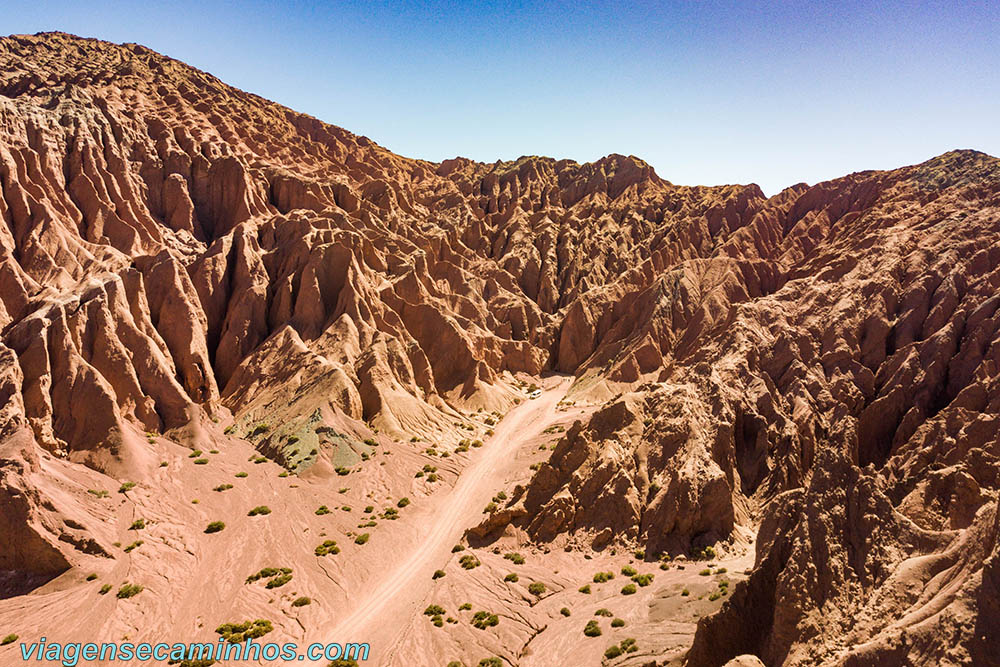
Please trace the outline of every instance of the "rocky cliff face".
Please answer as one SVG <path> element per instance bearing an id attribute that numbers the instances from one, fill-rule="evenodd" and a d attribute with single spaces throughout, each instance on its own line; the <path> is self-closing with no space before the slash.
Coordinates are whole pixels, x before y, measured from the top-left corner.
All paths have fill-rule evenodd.
<path id="1" fill-rule="evenodd" d="M 140 47 L 50 34 L 0 39 L 0 519 L 0 569 L 47 577 L 71 567 L 79 553 L 106 552 L 105 538 L 88 530 L 80 507 L 38 480 L 58 458 L 122 479 L 141 479 L 157 465 L 146 440 L 164 433 L 192 446 L 219 421 L 241 436 L 264 417 L 363 432 L 372 427 L 401 438 L 446 431 L 462 409 L 504 410 L 515 401 L 514 379 L 555 371 L 575 376 L 573 395 L 602 405 L 563 434 L 547 462 L 471 534 L 482 541 L 519 529 L 537 541 L 600 548 L 613 542 L 676 555 L 760 529 L 755 570 L 717 615 L 701 621 L 690 663 L 715 664 L 751 653 L 771 664 L 991 661 L 997 647 L 997 495 L 1000 473 L 1000 162 L 979 152 L 959 151 L 895 171 L 858 173 L 811 187 L 798 185 L 768 199 L 754 186 L 680 187 L 663 180 L 638 158 L 614 155 L 589 164 L 532 157 L 486 165 L 459 158 L 439 164 L 402 158 L 363 138 L 224 85 L 212 76 Z M 258 449 L 298 473 L 324 468 L 326 450 L 304 461 L 273 440 L 256 440 Z"/>

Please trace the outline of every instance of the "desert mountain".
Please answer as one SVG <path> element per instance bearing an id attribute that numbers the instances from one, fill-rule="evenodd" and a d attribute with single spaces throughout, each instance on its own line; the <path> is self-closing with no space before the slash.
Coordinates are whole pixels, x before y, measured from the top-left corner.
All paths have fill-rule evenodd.
<path id="1" fill-rule="evenodd" d="M 225 85 L 212 76 L 147 49 L 53 34 L 0 38 L 0 485 L 0 626 L 29 618 L 22 635 L 45 630 L 56 605 L 67 615 L 99 604 L 83 578 L 92 570 L 108 581 L 160 578 L 134 599 L 101 596 L 104 635 L 209 632 L 222 622 L 270 614 L 281 634 L 361 627 L 359 596 L 373 575 L 354 525 L 366 503 L 372 541 L 386 540 L 375 561 L 389 568 L 423 531 L 452 524 L 484 573 L 510 566 L 496 552 L 533 549 L 553 600 L 510 594 L 490 603 L 512 615 L 496 628 L 448 638 L 402 602 L 389 618 L 421 629 L 378 654 L 385 665 L 416 655 L 428 665 L 498 654 L 509 664 L 664 664 L 718 665 L 747 653 L 769 665 L 1000 664 L 1000 515 L 1000 160 L 974 151 L 952 151 L 921 164 L 792 187 L 768 199 L 756 186 L 689 187 L 672 185 L 637 157 L 612 155 L 590 164 L 539 157 L 484 164 L 458 157 L 439 164 L 400 157 L 364 138 Z M 579 648 L 583 619 L 563 634 L 560 607 L 585 596 L 575 578 L 585 560 L 617 568 L 656 565 L 677 590 L 643 586 L 631 608 L 639 649 L 604 658 L 605 644 Z M 204 590 L 206 578 L 231 576 L 240 591 L 252 569 L 292 562 L 299 584 L 327 592 L 328 604 L 274 611 L 266 594 Z M 692 568 L 675 562 L 714 553 L 747 569 L 721 601 L 679 624 L 673 605 Z M 233 554 L 201 530 L 217 514 L 244 535 Z M 290 526 L 262 531 L 244 515 L 258 496 Z M 344 549 L 330 570 L 313 543 L 335 535 Z M 321 524 L 341 489 L 358 511 Z M 471 516 L 443 514 L 458 499 L 477 502 Z M 547 390 L 537 404 L 523 390 L 534 383 Z M 528 446 L 488 458 L 506 442 Z M 445 581 L 471 575 L 463 562 Z M 141 547 L 121 548 L 145 529 Z M 66 620 L 68 638 L 86 633 Z"/>

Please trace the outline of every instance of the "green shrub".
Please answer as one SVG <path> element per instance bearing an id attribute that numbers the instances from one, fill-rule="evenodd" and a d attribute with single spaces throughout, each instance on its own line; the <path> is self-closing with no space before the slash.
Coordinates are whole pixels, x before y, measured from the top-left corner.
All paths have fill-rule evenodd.
<path id="1" fill-rule="evenodd" d="M 540 582 L 532 582 L 528 587 L 528 592 L 536 596 L 541 596 L 546 591 L 546 587 L 544 583 Z"/>
<path id="2" fill-rule="evenodd" d="M 632 653 L 638 650 L 636 640 L 633 638 L 626 638 L 620 642 L 620 646 L 622 650 L 628 653 Z"/>
<path id="3" fill-rule="evenodd" d="M 232 484 L 222 484 L 213 488 L 214 491 L 219 492 L 223 492 L 230 489 L 234 488 Z"/>
<path id="4" fill-rule="evenodd" d="M 197 465 L 205 465 L 209 463 L 208 459 L 204 458 L 194 459 L 193 463 Z"/>
<path id="5" fill-rule="evenodd" d="M 612 659 L 621 656 L 625 652 L 618 646 L 620 645 L 615 644 L 606 649 L 603 656 L 607 659 Z"/>
<path id="6" fill-rule="evenodd" d="M 106 490 L 102 490 L 88 489 L 88 493 L 93 495 L 98 498 L 105 498 L 109 497 L 109 492 Z M 119 491 L 123 493 L 125 491 Z M 131 485 L 134 486 L 134 483 Z"/>
<path id="7" fill-rule="evenodd" d="M 622 575 L 630 577 L 636 574 L 637 571 L 633 567 L 626 565 L 621 568 L 621 573 Z"/>
<path id="8" fill-rule="evenodd" d="M 319 557 L 325 556 L 329 554 L 337 554 L 341 551 L 334 540 L 326 540 L 315 548 L 315 555 Z"/>
<path id="9" fill-rule="evenodd" d="M 271 579 L 265 584 L 265 588 L 269 589 L 273 589 L 284 585 L 289 582 L 292 578 L 292 574 L 286 574 L 282 574 Z"/>
<path id="10" fill-rule="evenodd" d="M 623 627 L 625 624 L 624 620 L 620 618 L 614 618 L 611 623 L 611 626 L 616 628 L 619 627 Z"/>
<path id="11" fill-rule="evenodd" d="M 464 550 L 464 546 L 460 544 L 455 544 L 457 545 L 454 545 L 451 551 L 452 553 L 456 553 Z"/>
<path id="12" fill-rule="evenodd" d="M 257 464 L 261 464 L 266 463 L 268 459 L 266 457 L 262 456 L 257 456 L 253 458 L 253 463 Z"/>
<path id="13" fill-rule="evenodd" d="M 92 581 L 97 579 L 98 575 L 95 573 L 91 573 L 86 577 L 86 581 Z"/>
<path id="14" fill-rule="evenodd" d="M 499 624 L 499 618 L 496 614 L 492 614 L 486 611 L 478 611 L 473 615 L 472 624 L 476 628 L 484 630 L 489 627 L 493 627 Z"/>
<path id="15" fill-rule="evenodd" d="M 715 574 L 724 574 L 728 572 L 727 568 L 723 567 L 722 568 L 718 568 L 715 572 Z"/>
<path id="16" fill-rule="evenodd" d="M 578 589 L 579 592 L 585 594 L 590 594 L 591 592 L 591 588 L 589 584 L 583 586 Z"/>
<path id="17" fill-rule="evenodd" d="M 397 503 L 397 507 L 402 508 L 404 508 L 410 504 L 410 499 L 406 497 L 402 497 Z"/>
<path id="18" fill-rule="evenodd" d="M 507 582 L 516 582 L 520 579 L 516 573 L 510 573 L 505 576 L 504 581 Z"/>
<path id="19" fill-rule="evenodd" d="M 12 633 L 4 637 L 0 642 L 0 646 L 2 646 L 10 644 L 17 640 L 20 637 L 16 634 Z"/>
<path id="20" fill-rule="evenodd" d="M 466 602 L 461 605 L 460 604 L 459 611 L 470 610 L 471 610 L 471 603 Z"/>
<path id="21" fill-rule="evenodd" d="M 480 565 L 480 561 L 474 555 L 468 554 L 461 557 L 459 561 L 462 568 L 468 570 L 474 569 Z"/>
<path id="22" fill-rule="evenodd" d="M 298 598 L 292 602 L 292 607 L 301 607 L 309 605 L 313 601 L 308 597 L 303 597 Z"/>
<path id="23" fill-rule="evenodd" d="M 631 583 L 626 585 L 620 590 L 623 595 L 630 595 L 636 593 L 637 589 L 635 585 Z"/>
<path id="24" fill-rule="evenodd" d="M 609 610 L 605 608 L 601 608 L 595 611 L 595 616 L 612 617 L 613 613 Z"/>
<path id="25" fill-rule="evenodd" d="M 643 574 L 637 574 L 632 577 L 632 581 L 643 587 L 650 585 L 655 575 L 648 573 Z"/>
<path id="26" fill-rule="evenodd" d="M 137 540 L 125 547 L 124 550 L 126 553 L 130 553 L 130 552 L 144 544 L 144 540 Z"/>
<path id="27" fill-rule="evenodd" d="M 560 613 L 565 617 L 569 617 L 571 614 L 570 608 L 564 607 L 560 609 Z"/>
<path id="28" fill-rule="evenodd" d="M 711 570 L 707 568 L 702 570 L 699 573 L 700 576 L 708 576 L 711 574 Z"/>
<path id="29" fill-rule="evenodd" d="M 370 536 L 369 533 L 364 533 L 357 536 L 354 540 L 356 544 L 361 545 L 365 544 L 369 540 Z"/>
<path id="30" fill-rule="evenodd" d="M 497 657 L 491 657 L 482 659 L 479 663 L 477 667 L 504 667 L 503 661 Z"/>
<path id="31" fill-rule="evenodd" d="M 345 512 L 351 512 L 352 510 L 351 506 L 350 506 L 344 505 L 346 506 L 342 506 L 340 509 Z"/>
<path id="32" fill-rule="evenodd" d="M 107 593 L 111 590 L 112 586 L 109 584 L 104 584 L 99 591 L 99 594 L 103 595 Z"/>
<path id="33" fill-rule="evenodd" d="M 511 561 L 516 565 L 522 565 L 525 561 L 524 557 L 520 554 L 515 552 L 510 552 L 506 554 L 505 553 L 504 558 Z"/>
<path id="34" fill-rule="evenodd" d="M 139 518 L 132 522 L 130 526 L 129 530 L 140 530 L 145 528 L 146 526 L 145 520 L 143 518 Z"/>
<path id="35" fill-rule="evenodd" d="M 127 599 L 135 596 L 142 592 L 144 588 L 142 585 L 126 583 L 121 585 L 117 593 L 117 598 L 122 599 Z"/>
<path id="36" fill-rule="evenodd" d="M 253 430 L 250 435 L 254 436 L 262 434 L 268 431 L 270 428 L 269 424 L 265 422 L 260 422 L 262 423 L 257 424 Z"/>
<path id="37" fill-rule="evenodd" d="M 350 470 L 344 467 L 340 466 L 340 467 L 335 468 L 335 472 L 339 475 L 342 476 L 346 476 L 350 474 Z"/>
<path id="38" fill-rule="evenodd" d="M 370 513 L 373 512 L 375 506 L 369 505 L 365 507 L 363 511 L 366 513 Z"/>
<path id="39" fill-rule="evenodd" d="M 425 609 L 423 613 L 428 616 L 442 615 L 446 613 L 446 610 L 440 606 L 436 604 L 431 604 Z"/>
<path id="40" fill-rule="evenodd" d="M 325 515 L 330 513 L 331 512 L 327 506 L 325 505 L 321 505 L 315 512 L 316 515 Z"/>
<path id="41" fill-rule="evenodd" d="M 689 589 L 685 588 L 684 588 L 681 593 L 682 596 L 688 596 L 691 594 L 690 593 Z"/>
<path id="42" fill-rule="evenodd" d="M 595 637 L 600 636 L 602 632 L 596 620 L 590 620 L 586 625 L 583 631 L 583 634 L 588 637 Z"/>
<path id="43" fill-rule="evenodd" d="M 446 574 L 443 570 L 437 569 L 433 574 L 431 579 L 436 580 L 445 576 L 446 576 Z"/>
<path id="44" fill-rule="evenodd" d="M 202 450 L 198 449 L 195 450 L 194 450 L 189 454 L 189 458 L 195 459 L 196 458 L 200 457 L 202 454 Z"/>
<path id="45" fill-rule="evenodd" d="M 121 484 L 120 488 L 119 488 L 118 492 L 123 494 L 128 492 L 136 486 L 135 482 L 128 481 Z"/>
<path id="46" fill-rule="evenodd" d="M 210 534 L 219 532 L 225 529 L 225 523 L 221 521 L 213 521 L 208 524 L 204 531 L 205 533 Z"/>
<path id="47" fill-rule="evenodd" d="M 271 509 L 267 506 L 262 506 L 253 507 L 248 513 L 248 517 L 249 516 L 267 515 L 271 513 Z"/>
<path id="48" fill-rule="evenodd" d="M 235 477 L 240 478 L 246 478 L 248 475 L 248 473 L 242 471 L 235 474 Z"/>
<path id="49" fill-rule="evenodd" d="M 483 513 L 491 514 L 491 513 L 495 512 L 497 508 L 497 504 L 491 500 L 484 508 Z"/>
<path id="50" fill-rule="evenodd" d="M 245 621 L 239 624 L 227 623 L 219 626 L 215 631 L 228 642 L 234 644 L 244 643 L 248 639 L 261 637 L 273 631 L 273 626 L 271 622 L 267 620 L 259 619 L 254 621 Z"/>
<path id="51" fill-rule="evenodd" d="M 593 575 L 593 583 L 604 583 L 610 580 L 614 579 L 615 575 L 611 572 L 599 572 Z"/>

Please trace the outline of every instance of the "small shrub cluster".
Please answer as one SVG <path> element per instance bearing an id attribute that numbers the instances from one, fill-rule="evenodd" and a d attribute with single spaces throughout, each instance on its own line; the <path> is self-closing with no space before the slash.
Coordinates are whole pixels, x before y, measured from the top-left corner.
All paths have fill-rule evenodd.
<path id="1" fill-rule="evenodd" d="M 370 537 L 369 533 L 363 533 L 355 537 L 355 543 L 359 545 L 363 545 L 368 541 Z"/>
<path id="2" fill-rule="evenodd" d="M 282 586 L 287 583 L 292 579 L 292 569 L 285 567 L 280 568 L 266 567 L 247 577 L 245 584 L 253 583 L 263 579 L 267 579 L 265 586 L 268 589 L 273 589 Z"/>
<path id="3" fill-rule="evenodd" d="M 470 554 L 466 554 L 460 558 L 459 562 L 462 568 L 468 570 L 474 569 L 474 568 L 479 566 L 480 562 L 476 556 Z"/>
<path id="4" fill-rule="evenodd" d="M 473 626 L 479 629 L 484 630 L 490 627 L 493 627 L 499 624 L 499 617 L 495 614 L 490 613 L 482 610 L 475 613 L 471 622 Z"/>
<path id="5" fill-rule="evenodd" d="M 635 638 L 628 638 L 621 641 L 620 644 L 610 646 L 604 653 L 605 658 L 612 659 L 620 656 L 626 653 L 632 653 L 638 650 Z"/>
<path id="6" fill-rule="evenodd" d="M 116 595 L 120 599 L 127 599 L 139 594 L 144 590 L 144 586 L 136 584 L 126 583 L 121 585 Z"/>
<path id="7" fill-rule="evenodd" d="M 331 554 L 337 554 L 341 551 L 334 540 L 326 540 L 315 548 L 315 556 L 322 557 Z"/>
<path id="8" fill-rule="evenodd" d="M 248 512 L 248 516 L 252 517 L 260 515 L 267 515 L 271 513 L 271 509 L 267 506 L 262 505 L 253 508 Z"/>
<path id="9" fill-rule="evenodd" d="M 245 642 L 248 639 L 261 637 L 273 631 L 273 626 L 270 621 L 262 619 L 251 621 L 245 621 L 239 624 L 227 623 L 220 626 L 214 631 L 230 643 L 237 644 Z"/>
<path id="10" fill-rule="evenodd" d="M 615 575 L 611 572 L 599 572 L 594 574 L 593 579 L 593 583 L 604 583 L 610 580 L 614 579 Z"/>
<path id="11" fill-rule="evenodd" d="M 213 488 L 214 491 L 219 492 L 223 492 L 225 491 L 233 488 L 233 484 L 222 484 Z"/>
<path id="12" fill-rule="evenodd" d="M 540 596 L 545 593 L 546 589 L 546 585 L 541 582 L 533 582 L 528 586 L 528 590 L 531 594 L 536 596 Z"/>
<path id="13" fill-rule="evenodd" d="M 204 531 L 205 533 L 210 534 L 219 532 L 225 529 L 225 523 L 221 521 L 213 521 L 208 524 Z"/>
<path id="14" fill-rule="evenodd" d="M 600 636 L 602 632 L 599 625 L 596 620 L 591 620 L 587 622 L 587 623 L 583 631 L 583 634 L 588 637 L 595 637 Z"/>
<path id="15" fill-rule="evenodd" d="M 511 561 L 516 565 L 520 565 L 524 564 L 525 560 L 521 554 L 514 552 L 510 552 L 506 554 L 505 553 L 504 558 Z"/>

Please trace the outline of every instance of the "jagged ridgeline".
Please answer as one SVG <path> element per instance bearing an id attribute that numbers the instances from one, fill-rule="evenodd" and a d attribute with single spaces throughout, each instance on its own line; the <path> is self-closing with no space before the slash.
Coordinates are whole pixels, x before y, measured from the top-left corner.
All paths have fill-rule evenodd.
<path id="1" fill-rule="evenodd" d="M 945 659 L 993 664 L 1000 627 L 996 502 L 1000 473 L 1000 162 L 979 152 L 958 151 L 894 171 L 862 172 L 813 186 L 797 185 L 767 199 L 757 186 L 682 187 L 664 180 L 639 158 L 614 155 L 589 164 L 538 157 L 486 164 L 457 157 L 439 164 L 397 156 L 369 140 L 226 85 L 212 76 L 141 47 L 48 34 L 0 38 L 0 570 L 50 576 L 107 547 L 71 516 L 82 511 L 45 482 L 54 458 L 124 479 L 141 479 L 156 467 L 147 440 L 163 434 L 191 443 L 215 420 L 235 418 L 235 435 L 251 434 L 266 415 L 274 427 L 344 434 L 360 424 L 400 438 L 449 429 L 459 411 L 508 409 L 514 402 L 513 374 L 569 373 L 576 381 L 569 395 L 601 406 L 561 435 L 547 463 L 469 534 L 480 541 L 517 529 L 536 542 L 588 549 L 623 543 L 670 554 L 757 535 L 757 567 L 719 613 L 702 621 L 690 657 L 693 664 L 718 664 L 740 653 L 757 653 L 769 664 Z M 257 449 L 285 465 L 289 454 L 271 441 Z"/>

